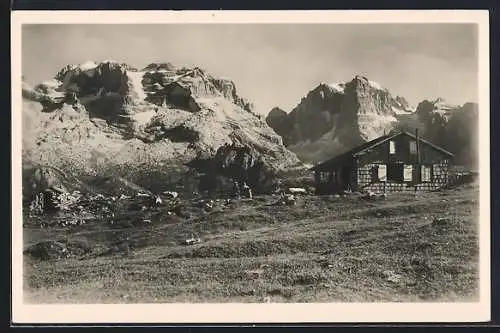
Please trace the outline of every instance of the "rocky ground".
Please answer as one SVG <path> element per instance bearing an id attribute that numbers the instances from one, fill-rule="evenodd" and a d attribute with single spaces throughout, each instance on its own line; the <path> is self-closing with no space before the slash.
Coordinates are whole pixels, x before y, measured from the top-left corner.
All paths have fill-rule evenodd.
<path id="1" fill-rule="evenodd" d="M 70 209 L 24 217 L 24 290 L 26 302 L 70 303 L 163 302 L 235 302 L 435 301 L 474 300 L 478 298 L 478 185 L 466 184 L 457 188 L 419 195 L 393 194 L 384 199 L 367 200 L 356 194 L 341 196 L 300 195 L 295 205 L 282 205 L 278 196 L 265 195 L 239 200 L 216 199 L 212 202 L 202 197 L 187 199 L 163 193 L 161 203 L 154 197 L 139 194 L 127 196 L 85 196 L 75 201 L 65 200 Z"/>

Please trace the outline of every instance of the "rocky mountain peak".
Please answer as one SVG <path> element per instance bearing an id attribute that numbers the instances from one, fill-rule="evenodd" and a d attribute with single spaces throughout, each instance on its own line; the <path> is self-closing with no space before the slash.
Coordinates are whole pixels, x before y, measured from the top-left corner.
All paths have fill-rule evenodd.
<path id="1" fill-rule="evenodd" d="M 387 89 L 383 87 L 378 83 L 369 79 L 365 76 L 357 74 L 350 82 L 346 83 L 350 88 L 354 89 L 367 90 L 374 90 L 372 89 L 383 91 L 387 91 Z"/>
<path id="2" fill-rule="evenodd" d="M 396 96 L 394 100 L 402 110 L 405 110 L 410 111 L 411 109 L 411 108 L 408 101 L 403 97 L 401 96 Z"/>
<path id="3" fill-rule="evenodd" d="M 425 100 L 419 103 L 416 109 L 416 113 L 422 122 L 426 123 L 439 122 L 447 122 L 453 113 L 461 108 L 460 106 L 454 105 L 447 103 L 443 98 L 439 97 L 434 100 Z"/>
<path id="4" fill-rule="evenodd" d="M 455 162 L 474 167 L 477 167 L 478 159 L 477 147 L 478 143 L 478 129 L 479 111 L 477 103 L 466 103 L 462 106 L 449 104 L 442 98 L 438 98 L 434 100 L 425 100 L 418 104 L 416 114 L 421 123 L 424 125 L 426 137 L 433 142 L 447 149 L 455 154 Z"/>
<path id="5" fill-rule="evenodd" d="M 220 147 L 229 144 L 243 143 L 265 159 L 267 164 L 280 168 L 301 164 L 296 156 L 285 148 L 280 137 L 254 112 L 252 103 L 238 95 L 235 83 L 231 80 L 217 77 L 200 68 L 178 68 L 169 63 L 151 63 L 141 70 L 115 61 L 93 62 L 89 61 L 82 64 L 64 66 L 52 79 L 45 81 L 33 88 L 23 84 L 23 138 L 30 138 L 23 144 L 23 152 L 27 158 L 41 165 L 51 164 L 62 168 L 66 165 L 85 174 L 101 173 L 108 169 L 126 178 L 135 177 L 133 173 L 141 174 L 155 170 L 161 174 L 169 170 L 162 165 L 183 165 L 201 152 L 214 156 Z"/>
<path id="6" fill-rule="evenodd" d="M 292 125 L 289 120 L 287 112 L 278 107 L 274 107 L 268 114 L 265 119 L 266 123 L 272 128 L 280 135 L 282 135 L 290 131 Z"/>
<path id="7" fill-rule="evenodd" d="M 168 62 L 164 63 L 151 63 L 146 66 L 143 70 L 146 71 L 150 70 L 155 71 L 164 70 L 171 71 L 175 71 L 176 69 L 176 68 L 172 63 Z"/>
<path id="8" fill-rule="evenodd" d="M 369 86 L 369 82 L 368 78 L 362 75 L 358 74 L 356 74 L 353 79 L 347 84 L 351 85 Z"/>
<path id="9" fill-rule="evenodd" d="M 269 112 L 268 117 L 272 118 L 275 117 L 281 117 L 286 115 L 288 113 L 282 109 L 278 107 L 275 107 Z"/>
<path id="10" fill-rule="evenodd" d="M 306 94 L 289 114 L 284 114 L 278 111 L 269 114 L 265 121 L 279 134 L 283 137 L 284 143 L 300 157 L 307 161 L 316 161 L 365 141 L 370 140 L 394 128 L 398 118 L 412 113 L 405 98 L 392 96 L 388 89 L 384 88 L 378 83 L 362 75 L 355 75 L 351 81 L 336 83 L 321 83 Z"/>
<path id="11" fill-rule="evenodd" d="M 330 94 L 343 94 L 346 84 L 342 82 L 340 83 L 329 83 L 321 82 L 316 88 L 311 91 L 314 92 L 320 92 L 324 99 L 324 97 Z"/>
<path id="12" fill-rule="evenodd" d="M 386 87 L 358 73 L 352 80 L 342 83 L 327 83 L 323 82 L 307 93 L 290 113 L 282 112 L 275 107 L 265 120 L 282 137 L 286 146 L 306 162 L 316 162 L 321 161 L 394 130 L 403 130 L 412 132 L 417 128 L 429 140 L 455 153 L 457 162 L 473 166 L 478 162 L 474 147 L 477 138 L 474 125 L 478 122 L 478 107 L 476 103 L 467 103 L 462 106 L 449 104 L 442 98 L 421 101 L 415 109 L 403 96 L 393 95 Z"/>

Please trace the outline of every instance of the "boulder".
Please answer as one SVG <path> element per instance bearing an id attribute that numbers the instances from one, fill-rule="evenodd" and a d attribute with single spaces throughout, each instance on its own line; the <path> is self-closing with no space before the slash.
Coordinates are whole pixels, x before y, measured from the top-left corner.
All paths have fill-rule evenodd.
<path id="1" fill-rule="evenodd" d="M 303 188 L 288 188 L 288 192 L 292 194 L 307 194 L 307 190 Z"/>

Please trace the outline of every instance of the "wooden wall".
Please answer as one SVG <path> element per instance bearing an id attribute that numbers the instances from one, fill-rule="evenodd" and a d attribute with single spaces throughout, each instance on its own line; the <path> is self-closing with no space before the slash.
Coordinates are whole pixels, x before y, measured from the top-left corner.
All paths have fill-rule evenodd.
<path id="1" fill-rule="evenodd" d="M 317 194 L 328 194 L 341 192 L 344 188 L 344 184 L 342 183 L 341 174 L 339 170 L 335 169 L 330 172 L 324 171 L 315 171 L 315 185 Z M 329 181 L 332 176 L 331 182 Z M 330 175 L 331 172 L 331 177 Z"/>
<path id="2" fill-rule="evenodd" d="M 346 158 L 333 167 L 332 171 L 343 166 L 352 166 L 348 182 L 349 187 L 354 191 L 394 192 L 397 191 L 427 191 L 439 189 L 448 183 L 449 168 L 448 161 L 452 156 L 426 143 L 420 141 L 418 149 L 419 155 L 410 151 L 410 142 L 415 142 L 415 138 L 403 133 L 376 146 L 366 150 L 357 156 L 352 158 Z M 377 180 L 375 167 L 381 164 L 402 164 L 413 165 L 412 181 L 387 181 L 383 182 Z M 319 171 L 316 177 L 317 193 L 331 193 L 338 190 L 338 186 L 331 186 L 318 177 Z M 420 154 L 420 164 L 431 167 L 431 182 L 421 182 L 421 169 L 417 167 L 419 162 L 419 156 Z M 396 150 L 395 154 L 390 154 L 390 141 L 394 141 Z M 343 184 L 339 187 L 346 188 L 348 184 Z"/>
<path id="3" fill-rule="evenodd" d="M 357 169 L 357 191 L 371 191 L 376 193 L 393 192 L 431 191 L 436 190 L 444 186 L 448 183 L 448 163 L 447 159 L 431 165 L 431 182 L 420 182 L 420 169 L 418 169 L 416 164 L 413 167 L 413 174 L 412 181 L 401 182 L 388 180 L 384 182 L 377 179 L 376 172 L 379 163 L 375 163 L 367 164 Z"/>

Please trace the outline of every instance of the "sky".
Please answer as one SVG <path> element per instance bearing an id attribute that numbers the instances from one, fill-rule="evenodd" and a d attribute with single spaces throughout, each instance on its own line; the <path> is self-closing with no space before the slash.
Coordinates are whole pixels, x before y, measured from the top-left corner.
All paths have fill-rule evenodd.
<path id="1" fill-rule="evenodd" d="M 221 24 L 83 25 L 79 24 L 39 25 L 24 25 L 22 31 L 22 71 L 26 81 L 33 85 L 52 78 L 66 64 L 79 64 L 88 61 L 116 60 L 140 68 L 152 62 L 170 62 L 177 66 L 196 66 L 206 69 L 211 75 L 229 78 L 235 82 L 238 95 L 247 98 L 254 103 L 256 113 L 267 114 L 275 105 L 290 112 L 307 93 L 322 82 L 331 83 L 350 81 L 356 75 L 363 75 L 389 89 L 392 94 L 404 96 L 415 107 L 421 100 L 441 97 L 451 104 L 460 104 L 478 101 L 478 55 L 477 26 L 473 24 L 444 24 Z"/>

